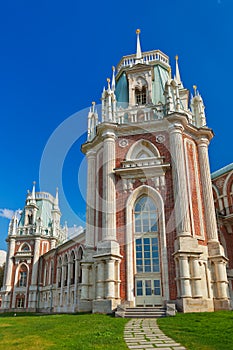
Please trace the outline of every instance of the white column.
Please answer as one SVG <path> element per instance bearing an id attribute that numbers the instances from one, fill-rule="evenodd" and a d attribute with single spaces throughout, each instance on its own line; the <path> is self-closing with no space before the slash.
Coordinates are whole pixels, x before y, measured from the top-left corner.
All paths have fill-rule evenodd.
<path id="1" fill-rule="evenodd" d="M 115 276 L 116 280 L 115 285 L 115 296 L 116 298 L 120 298 L 120 261 L 118 260 L 116 260 L 115 265 Z"/>
<path id="2" fill-rule="evenodd" d="M 87 161 L 87 168 L 88 166 L 87 175 L 87 194 L 86 201 L 87 199 L 86 210 L 86 245 L 89 247 L 94 247 L 95 243 L 95 205 L 96 183 L 96 152 L 90 151 L 86 153 Z"/>
<path id="3" fill-rule="evenodd" d="M 103 220 L 103 229 L 102 240 L 116 240 L 116 204 L 115 183 L 115 179 L 113 171 L 115 167 L 115 137 L 114 133 L 107 132 L 102 136 L 106 138 L 104 139 L 103 162 Z"/>
<path id="4" fill-rule="evenodd" d="M 222 299 L 226 299 L 228 298 L 227 287 L 228 289 L 228 284 L 226 271 L 226 267 L 225 262 L 221 261 L 216 261 L 214 262 L 216 277 L 217 295 L 217 297 Z"/>
<path id="5" fill-rule="evenodd" d="M 193 290 L 193 297 L 200 297 L 202 296 L 201 287 L 201 282 L 200 271 L 198 259 L 194 258 L 192 260 L 192 272 Z"/>
<path id="6" fill-rule="evenodd" d="M 89 298 L 89 272 L 90 264 L 86 263 L 82 263 L 82 282 L 81 295 L 81 299 L 88 300 Z"/>
<path id="7" fill-rule="evenodd" d="M 37 283 L 38 268 L 38 264 L 40 253 L 40 238 L 35 238 L 34 245 L 34 256 L 33 261 L 32 272 L 31 285 L 36 285 Z"/>
<path id="8" fill-rule="evenodd" d="M 201 181 L 202 185 L 203 197 L 205 212 L 206 227 L 207 233 L 208 241 L 218 241 L 217 227 L 215 211 L 213 196 L 209 162 L 208 149 L 209 142 L 207 138 L 202 138 L 198 140 L 198 149 L 200 169 Z"/>
<path id="9" fill-rule="evenodd" d="M 183 129 L 182 125 L 178 124 L 174 124 L 170 129 L 170 148 L 172 159 L 172 166 L 173 182 L 174 190 L 175 208 L 176 224 L 177 236 L 184 236 L 191 235 L 189 209 L 188 192 L 186 174 L 184 154 L 182 133 Z"/>
<path id="10" fill-rule="evenodd" d="M 6 288 L 9 287 L 11 287 L 12 271 L 13 263 L 12 257 L 14 256 L 15 248 L 15 238 L 10 238 L 8 244 L 8 252 L 6 262 L 6 273 L 4 277 L 4 284 Z"/>
<path id="11" fill-rule="evenodd" d="M 106 298 L 109 299 L 114 299 L 115 297 L 115 260 L 107 260 L 106 263 L 106 281 L 105 279 L 106 285 Z"/>
<path id="12" fill-rule="evenodd" d="M 190 276 L 189 265 L 188 258 L 184 256 L 183 256 L 179 258 L 180 274 L 181 293 L 181 297 L 191 297 L 191 293 Z"/>
<path id="13" fill-rule="evenodd" d="M 103 299 L 104 297 L 104 269 L 105 265 L 103 261 L 99 261 L 97 267 L 97 282 L 96 280 L 97 290 L 96 299 Z"/>

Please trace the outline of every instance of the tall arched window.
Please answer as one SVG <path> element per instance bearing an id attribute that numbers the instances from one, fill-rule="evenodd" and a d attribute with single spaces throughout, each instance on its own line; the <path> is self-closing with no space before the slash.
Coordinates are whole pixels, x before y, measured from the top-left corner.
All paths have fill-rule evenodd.
<path id="1" fill-rule="evenodd" d="M 71 285 L 75 283 L 75 255 L 73 251 L 72 251 L 70 259 L 70 281 Z"/>
<path id="2" fill-rule="evenodd" d="M 58 261 L 57 272 L 57 284 L 59 288 L 61 287 L 62 271 L 62 261 L 60 257 Z"/>
<path id="3" fill-rule="evenodd" d="M 143 85 L 142 89 L 135 88 L 135 98 L 136 104 L 141 105 L 145 105 L 147 103 L 146 92 L 146 87 L 144 86 Z"/>
<path id="4" fill-rule="evenodd" d="M 157 212 L 155 204 L 151 198 L 146 196 L 142 196 L 136 203 L 135 208 L 135 233 L 136 263 L 136 267 L 137 273 L 155 273 L 159 272 L 160 268 L 159 263 L 159 249 L 158 236 L 151 233 L 155 233 L 158 231 L 157 216 Z"/>
<path id="5" fill-rule="evenodd" d="M 158 229 L 157 224 L 157 212 L 155 204 L 150 197 L 144 196 L 143 196 L 136 202 L 135 209 L 135 233 L 157 232 Z"/>
<path id="6" fill-rule="evenodd" d="M 63 280 L 64 284 L 62 285 L 67 286 L 68 284 L 68 259 L 67 255 L 65 255 L 64 260 L 64 278 Z"/>
<path id="7" fill-rule="evenodd" d="M 24 264 L 22 265 L 21 266 L 19 272 L 18 286 L 21 287 L 26 287 L 27 285 L 27 268 Z"/>

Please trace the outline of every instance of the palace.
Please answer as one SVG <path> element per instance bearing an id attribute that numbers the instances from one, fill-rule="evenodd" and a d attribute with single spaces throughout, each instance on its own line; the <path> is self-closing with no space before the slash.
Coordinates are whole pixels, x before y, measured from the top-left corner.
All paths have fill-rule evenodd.
<path id="1" fill-rule="evenodd" d="M 10 223 L 7 240 L 8 250 L 2 297 L 2 311 L 19 310 L 46 312 L 94 312 L 110 313 L 116 310 L 119 316 L 125 308 L 158 306 L 174 308 L 184 312 L 209 311 L 231 308 L 233 272 L 233 205 L 232 201 L 233 187 L 233 164 L 212 174 L 212 181 L 209 166 L 208 145 L 214 134 L 206 123 L 203 99 L 195 86 L 193 97 L 182 83 L 177 56 L 175 73 L 173 77 L 168 56 L 159 50 L 142 52 L 140 42 L 140 31 L 137 30 L 137 53 L 122 57 L 102 93 L 102 109 L 99 117 L 94 102 L 88 115 L 88 138 L 81 148 L 87 160 L 86 230 L 71 240 L 67 240 L 67 228 L 60 225 L 60 212 L 57 192 L 55 197 L 46 192 L 36 192 L 35 183 L 27 196 L 25 205 L 19 220 L 15 214 Z"/>

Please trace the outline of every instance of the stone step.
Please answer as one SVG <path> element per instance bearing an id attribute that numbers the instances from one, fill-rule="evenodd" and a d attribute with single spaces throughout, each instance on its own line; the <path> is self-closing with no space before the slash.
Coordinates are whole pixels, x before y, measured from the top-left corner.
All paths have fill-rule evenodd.
<path id="1" fill-rule="evenodd" d="M 122 307 L 119 307 L 115 314 L 116 317 L 131 318 L 156 318 L 165 317 L 166 315 L 166 309 L 162 307 L 135 307 L 131 308 L 127 307 L 123 309 Z"/>

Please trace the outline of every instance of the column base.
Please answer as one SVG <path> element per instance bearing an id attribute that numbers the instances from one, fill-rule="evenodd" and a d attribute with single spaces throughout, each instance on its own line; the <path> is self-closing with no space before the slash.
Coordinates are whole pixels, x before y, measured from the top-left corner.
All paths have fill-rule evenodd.
<path id="1" fill-rule="evenodd" d="M 93 308 L 92 303 L 94 303 L 90 300 L 80 300 L 78 304 L 78 306 L 76 306 L 75 311 L 76 312 L 92 312 L 92 306 Z"/>
<path id="2" fill-rule="evenodd" d="M 214 299 L 214 309 L 215 311 L 222 310 L 229 310 L 231 309 L 230 304 L 230 300 L 228 299 Z"/>
<path id="3" fill-rule="evenodd" d="M 212 312 L 215 310 L 214 305 L 214 303 L 212 299 L 205 299 L 199 298 L 195 299 L 191 298 L 181 298 L 183 299 L 178 299 L 176 302 L 177 310 L 184 313 L 199 312 Z"/>
<path id="4" fill-rule="evenodd" d="M 108 314 L 112 314 L 113 312 L 117 307 L 120 303 L 120 300 L 114 299 L 115 300 L 109 299 L 100 299 L 98 300 L 94 300 L 93 303 L 93 307 L 92 312 L 95 313 Z"/>

